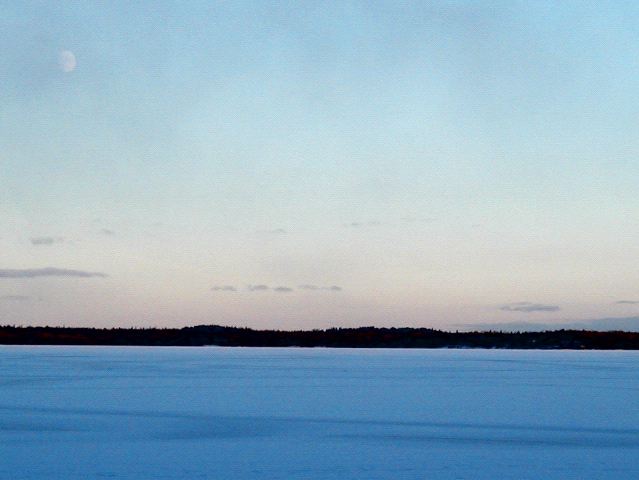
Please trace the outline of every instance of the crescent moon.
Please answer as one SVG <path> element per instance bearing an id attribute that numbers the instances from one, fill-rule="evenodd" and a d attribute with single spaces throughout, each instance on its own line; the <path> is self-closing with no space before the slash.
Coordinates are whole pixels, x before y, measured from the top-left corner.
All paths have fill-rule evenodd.
<path id="1" fill-rule="evenodd" d="M 73 71 L 76 67 L 77 63 L 75 55 L 70 50 L 64 50 L 59 53 L 58 58 L 58 63 L 59 67 L 63 72 L 68 73 Z"/>

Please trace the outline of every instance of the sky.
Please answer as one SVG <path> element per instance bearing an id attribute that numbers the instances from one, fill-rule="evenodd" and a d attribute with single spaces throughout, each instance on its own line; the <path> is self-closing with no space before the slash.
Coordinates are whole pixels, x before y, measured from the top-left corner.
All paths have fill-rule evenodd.
<path id="1" fill-rule="evenodd" d="M 639 134 L 639 4 L 633 2 L 399 1 L 379 2 L 37 2 L 0 1 L 0 307 L 0 323 L 21 325 L 114 326 L 180 326 L 209 323 L 267 328 L 320 328 L 334 326 L 421 326 L 450 329 L 490 323 L 544 323 L 639 316 Z"/>

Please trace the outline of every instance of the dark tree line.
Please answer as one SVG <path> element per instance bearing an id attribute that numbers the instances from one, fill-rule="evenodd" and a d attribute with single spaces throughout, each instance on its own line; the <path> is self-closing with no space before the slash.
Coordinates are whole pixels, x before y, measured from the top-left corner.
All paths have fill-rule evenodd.
<path id="1" fill-rule="evenodd" d="M 634 350 L 639 349 L 639 333 L 618 331 L 604 332 L 581 330 L 562 330 L 539 332 L 505 332 L 495 331 L 473 332 L 449 332 L 424 328 L 384 328 L 368 327 L 299 331 L 260 330 L 212 325 L 177 328 L 113 328 L 109 329 L 89 328 L 0 326 L 0 344 L 23 345 L 113 345 L 146 346 L 239 346 L 272 347 L 330 347 L 393 348 L 489 348 L 512 349 L 621 349 Z"/>

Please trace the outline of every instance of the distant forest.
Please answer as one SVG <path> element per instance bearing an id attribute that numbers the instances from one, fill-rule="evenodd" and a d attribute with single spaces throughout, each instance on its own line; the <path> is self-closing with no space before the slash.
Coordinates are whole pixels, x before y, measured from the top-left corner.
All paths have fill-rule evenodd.
<path id="1" fill-rule="evenodd" d="M 487 348 L 510 349 L 590 349 L 603 350 L 618 349 L 639 350 L 639 333 L 618 331 L 606 332 L 579 330 L 562 330 L 539 332 L 520 332 L 516 333 L 495 331 L 467 332 L 450 332 L 424 328 L 385 328 L 369 327 L 298 331 L 260 330 L 212 325 L 177 328 L 113 328 L 109 329 L 89 328 L 0 326 L 0 344 L 11 345 L 91 345 L 134 346 L 212 346 L 255 347 L 315 347 L 352 348 Z"/>

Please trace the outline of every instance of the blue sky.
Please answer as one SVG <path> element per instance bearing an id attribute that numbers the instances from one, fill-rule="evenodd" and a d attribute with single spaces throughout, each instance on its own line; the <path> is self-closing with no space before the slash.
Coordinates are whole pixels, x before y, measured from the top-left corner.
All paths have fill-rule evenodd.
<path id="1" fill-rule="evenodd" d="M 447 328 L 460 324 L 496 322 L 540 322 L 632 316 L 639 313 L 638 206 L 639 8 L 634 2 L 344 2 L 337 5 L 299 2 L 193 2 L 1 2 L 0 51 L 0 315 L 4 323 L 88 325 L 179 325 L 213 323 L 283 328 L 364 325 L 420 325 Z M 61 63 L 60 52 L 71 52 L 77 64 Z"/>

